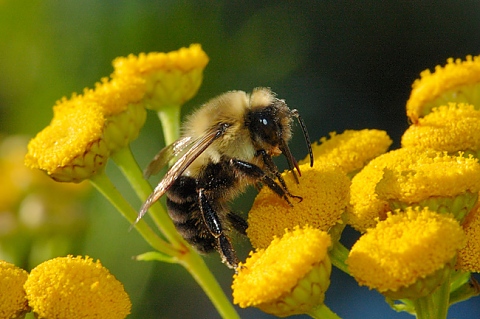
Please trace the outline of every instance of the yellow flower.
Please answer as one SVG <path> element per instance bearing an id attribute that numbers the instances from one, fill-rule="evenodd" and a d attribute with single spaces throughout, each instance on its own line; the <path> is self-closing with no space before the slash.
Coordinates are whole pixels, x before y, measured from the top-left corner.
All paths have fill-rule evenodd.
<path id="1" fill-rule="evenodd" d="M 53 108 L 54 116 L 49 126 L 42 131 L 29 143 L 28 152 L 25 158 L 25 164 L 31 168 L 37 168 L 47 172 L 55 180 L 65 182 L 79 182 L 96 174 L 102 170 L 106 163 L 110 154 L 126 146 L 137 137 L 146 119 L 146 112 L 141 101 L 145 93 L 145 80 L 133 76 L 113 79 L 104 78 L 101 83 L 97 83 L 95 89 L 85 89 L 83 95 L 73 95 L 71 99 L 62 98 Z"/>
<path id="2" fill-rule="evenodd" d="M 456 268 L 465 271 L 480 273 L 480 205 L 477 205 L 467 216 L 462 226 L 466 235 L 467 241 L 466 246 L 459 251 L 458 258 Z"/>
<path id="3" fill-rule="evenodd" d="M 295 314 L 308 313 L 313 307 L 323 304 L 324 295 L 330 283 L 331 264 L 327 252 L 328 248 L 331 244 L 330 236 L 326 233 L 315 228 L 307 226 L 303 228 L 295 227 L 293 231 L 287 232 L 280 239 L 276 237 L 266 249 L 259 249 L 255 252 L 250 254 L 245 263 L 240 265 L 238 274 L 234 275 L 234 280 L 232 285 L 234 302 L 243 308 L 253 306 L 257 307 L 268 313 L 283 317 Z"/>
<path id="4" fill-rule="evenodd" d="M 16 266 L 5 261 L 0 260 L 0 318 L 11 319 L 22 318 L 25 313 L 29 311 L 26 295 L 23 286 L 29 274 L 24 270 L 17 267 Z"/>
<path id="5" fill-rule="evenodd" d="M 146 54 L 142 53 L 138 56 L 132 55 L 116 58 L 113 62 L 115 71 L 112 77 L 131 77 L 129 76 L 141 77 L 146 80 L 147 90 L 145 99 L 146 107 L 158 111 L 165 106 L 182 105 L 196 94 L 201 84 L 203 77 L 203 70 L 209 61 L 208 57 L 199 44 L 193 44 L 188 48 L 182 48 L 178 50 L 167 53 L 159 52 L 153 52 Z"/>
<path id="6" fill-rule="evenodd" d="M 123 285 L 101 265 L 100 261 L 93 262 L 90 257 L 77 257 L 67 256 L 46 261 L 32 270 L 25 284 L 25 289 L 29 303 L 39 319 L 64 318 L 124 318 L 130 313 L 131 305 L 130 299 L 124 290 Z"/>
<path id="7" fill-rule="evenodd" d="M 353 177 L 350 191 L 351 201 L 350 199 L 351 206 L 346 215 L 348 223 L 360 232 L 364 232 L 367 228 L 374 227 L 378 221 L 386 218 L 386 214 L 390 209 L 389 203 L 385 200 L 379 198 L 375 190 L 377 183 L 382 179 L 385 168 L 393 168 L 401 162 L 406 161 L 410 158 L 418 156 L 415 150 L 405 149 L 397 149 L 381 155 L 371 161 L 357 174 Z"/>
<path id="8" fill-rule="evenodd" d="M 112 153 L 127 146 L 131 142 L 136 139 L 146 120 L 146 111 L 141 100 L 145 97 L 146 87 L 145 80 L 140 77 L 130 76 L 128 77 L 116 77 L 110 80 L 103 78 L 101 83 L 97 83 L 94 90 L 88 89 L 84 90 L 83 100 L 95 102 L 102 107 L 105 121 L 103 137 L 107 146 Z"/>
<path id="9" fill-rule="evenodd" d="M 408 128 L 402 137 L 402 146 L 423 149 L 431 149 L 439 151 L 445 151 L 451 154 L 461 151 L 472 154 L 477 157 L 480 150 L 480 111 L 476 110 L 473 105 L 460 103 L 449 103 L 448 106 L 442 106 L 433 108 L 432 112 L 419 119 L 417 123 Z"/>
<path id="10" fill-rule="evenodd" d="M 412 86 L 412 91 L 406 106 L 407 111 L 407 115 L 413 123 L 417 123 L 418 119 L 428 114 L 434 107 L 447 104 L 449 102 L 462 102 L 476 105 L 480 105 L 480 56 L 473 57 L 468 55 L 465 61 L 458 59 L 449 58 L 445 67 L 437 66 L 432 74 L 428 69 L 424 71 L 420 74 L 420 79 L 415 80 Z"/>
<path id="11" fill-rule="evenodd" d="M 376 227 L 368 230 L 352 247 L 347 262 L 350 272 L 360 284 L 379 291 L 386 296 L 394 299 L 423 297 L 429 294 L 438 287 L 449 273 L 456 254 L 465 244 L 465 234 L 457 221 L 450 216 L 437 214 L 426 208 L 420 211 L 408 208 L 406 212 L 388 216 L 386 220 L 378 223 Z"/>
<path id="12" fill-rule="evenodd" d="M 300 165 L 302 174 L 297 185 L 290 171 L 282 174 L 291 193 L 303 198 L 301 202 L 291 197 L 292 207 L 283 199 L 266 187 L 259 193 L 248 216 L 248 225 L 247 234 L 255 248 L 266 248 L 275 236 L 280 237 L 286 229 L 292 230 L 294 227 L 307 225 L 326 231 L 338 223 L 342 223 L 341 216 L 346 209 L 349 199 L 349 191 L 350 181 L 343 172 L 334 166 L 317 160 L 312 168 L 307 164 Z"/>
<path id="13" fill-rule="evenodd" d="M 109 155 L 109 151 L 103 138 L 103 131 L 105 120 L 102 107 L 93 101 L 85 101 L 80 97 L 75 97 L 70 100 L 63 99 L 54 109 L 54 116 L 50 124 L 35 137 L 28 145 L 28 152 L 25 157 L 25 163 L 27 167 L 44 170 L 54 180 L 65 182 L 79 182 L 96 174 L 102 170 L 106 163 Z"/>
<path id="14" fill-rule="evenodd" d="M 445 154 L 432 152 L 426 152 L 420 155 L 405 158 L 409 161 L 403 161 L 384 170 L 383 178 L 377 183 L 376 190 L 379 198 L 388 201 L 392 209 L 418 205 L 427 206 L 434 211 L 453 213 L 459 220 L 463 219 L 476 203 L 480 189 L 480 165 L 476 159 L 459 156 L 449 156 Z"/>
<path id="15" fill-rule="evenodd" d="M 348 130 L 338 135 L 334 132 L 330 133 L 330 140 L 324 137 L 320 139 L 320 143 L 315 143 L 311 146 L 316 159 L 321 159 L 327 162 L 338 165 L 346 174 L 353 175 L 375 157 L 386 152 L 392 141 L 385 131 L 371 129 L 365 129 L 360 131 Z M 308 157 L 298 163 L 304 164 L 310 161 Z"/>
<path id="16" fill-rule="evenodd" d="M 101 79 L 101 82 L 95 83 L 95 89 L 85 89 L 83 95 L 83 99 L 87 101 L 93 101 L 100 105 L 103 109 L 104 116 L 107 117 L 121 113 L 127 110 L 128 105 L 138 103 L 143 99 L 146 92 L 146 85 L 145 80 L 140 77 L 132 77 L 117 77 L 110 79 L 106 77 Z"/>

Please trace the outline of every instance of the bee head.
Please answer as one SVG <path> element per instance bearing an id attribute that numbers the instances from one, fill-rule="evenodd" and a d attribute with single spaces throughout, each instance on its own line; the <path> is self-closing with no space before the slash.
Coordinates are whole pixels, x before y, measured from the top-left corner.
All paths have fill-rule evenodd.
<path id="1" fill-rule="evenodd" d="M 292 136 L 291 125 L 293 118 L 297 118 L 301 126 L 308 148 L 311 161 L 311 166 L 313 166 L 313 157 L 310 140 L 304 123 L 299 115 L 297 110 L 290 110 L 284 100 L 275 98 L 274 94 L 268 89 L 258 89 L 253 92 L 251 99 L 252 102 L 251 109 L 247 112 L 245 122 L 256 150 L 264 150 L 271 156 L 275 156 L 283 154 L 287 159 L 290 169 L 296 168 L 299 174 L 301 174 L 298 165 L 289 148 L 288 143 Z M 260 99 L 257 95 L 261 95 Z"/>
<path id="2" fill-rule="evenodd" d="M 273 153 L 272 155 L 278 155 L 275 150 L 280 148 L 284 144 L 291 138 L 291 121 L 290 111 L 283 100 L 274 99 L 273 103 L 260 107 L 255 107 L 247 113 L 245 122 L 250 134 L 251 139 L 257 148 Z"/>

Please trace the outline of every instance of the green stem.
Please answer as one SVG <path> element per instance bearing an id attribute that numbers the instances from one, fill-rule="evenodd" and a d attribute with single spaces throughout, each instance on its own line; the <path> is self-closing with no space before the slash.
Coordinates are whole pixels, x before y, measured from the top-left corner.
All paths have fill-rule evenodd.
<path id="1" fill-rule="evenodd" d="M 350 275 L 346 262 L 347 259 L 349 254 L 349 250 L 342 244 L 338 241 L 334 241 L 332 248 L 329 252 L 329 255 L 331 259 L 332 264 L 339 269 L 346 273 Z"/>
<path id="2" fill-rule="evenodd" d="M 159 202 L 149 208 L 153 218 L 166 238 L 174 244 L 175 248 L 172 252 L 165 252 L 165 250 L 152 245 L 153 247 L 161 252 L 174 257 L 170 262 L 175 260 L 187 269 L 192 276 L 203 289 L 223 318 L 239 318 L 237 313 L 199 254 L 190 247 L 177 232 L 171 220 Z M 152 191 L 150 185 L 143 177 L 129 148 L 125 148 L 112 156 L 115 162 L 129 181 L 139 197 L 145 199 Z M 127 212 L 128 216 L 127 219 L 132 223 L 136 220 L 137 212 L 129 205 L 127 206 L 131 209 Z M 144 220 L 140 220 L 135 226 L 136 228 L 142 225 L 147 225 Z M 121 211 L 121 207 L 115 206 Z"/>
<path id="3" fill-rule="evenodd" d="M 136 219 L 137 213 L 119 192 L 105 173 L 106 172 L 102 172 L 92 177 L 91 176 L 90 181 L 93 185 L 105 198 L 109 200 L 112 205 L 132 224 Z M 161 252 L 171 256 L 176 256 L 179 254 L 177 249 L 175 249 L 169 244 L 156 235 L 148 225 L 148 224 L 141 220 L 134 226 L 137 230 L 146 241 L 154 248 Z"/>
<path id="4" fill-rule="evenodd" d="M 165 143 L 167 145 L 171 144 L 179 138 L 180 128 L 180 109 L 181 109 L 179 105 L 175 105 L 171 106 L 163 106 L 157 113 L 162 125 Z"/>
<path id="5" fill-rule="evenodd" d="M 202 288 L 212 302 L 219 313 L 224 318 L 233 319 L 240 318 L 232 304 L 225 294 L 215 278 L 210 271 L 201 256 L 189 248 L 189 250 L 185 255 L 181 256 L 180 262 L 189 272 L 196 281 Z"/>
<path id="6" fill-rule="evenodd" d="M 334 313 L 331 309 L 324 304 L 322 304 L 318 306 L 311 309 L 307 314 L 313 318 L 322 319 L 342 319 L 338 315 Z"/>
<path id="7" fill-rule="evenodd" d="M 432 295 L 427 295 L 427 296 L 419 298 L 412 300 L 415 308 L 416 314 L 417 319 L 442 319 L 435 316 L 435 305 L 433 301 Z"/>
<path id="8" fill-rule="evenodd" d="M 152 192 L 152 188 L 147 180 L 143 176 L 142 172 L 131 151 L 130 147 L 125 147 L 112 155 L 111 157 L 127 179 L 139 198 L 143 202 Z M 173 223 L 164 208 L 160 203 L 156 203 L 150 207 L 149 212 L 156 225 L 171 244 L 175 247 L 185 246 L 186 244 L 176 230 Z"/>
<path id="9" fill-rule="evenodd" d="M 440 287 L 436 289 L 432 295 L 433 300 L 435 305 L 435 318 L 442 319 L 446 319 L 450 303 L 449 301 L 450 295 L 450 277 L 452 272 L 453 271 L 449 270 L 445 280 Z"/>

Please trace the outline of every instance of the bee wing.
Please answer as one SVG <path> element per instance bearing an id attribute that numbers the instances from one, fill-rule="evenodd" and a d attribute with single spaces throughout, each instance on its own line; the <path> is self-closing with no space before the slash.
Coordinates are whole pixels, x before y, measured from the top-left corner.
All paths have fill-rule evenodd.
<path id="1" fill-rule="evenodd" d="M 146 168 L 143 173 L 145 179 L 148 179 L 151 175 L 155 175 L 175 157 L 177 156 L 190 145 L 194 142 L 192 136 L 188 136 L 181 138 L 169 145 L 160 150 Z"/>
<path id="2" fill-rule="evenodd" d="M 148 209 L 164 194 L 196 158 L 202 154 L 216 139 L 223 135 L 225 131 L 229 126 L 228 124 L 223 124 L 218 127 L 213 128 L 196 140 L 191 143 L 191 147 L 185 151 L 168 171 L 149 197 L 142 206 L 135 222 L 136 223 L 143 217 Z"/>

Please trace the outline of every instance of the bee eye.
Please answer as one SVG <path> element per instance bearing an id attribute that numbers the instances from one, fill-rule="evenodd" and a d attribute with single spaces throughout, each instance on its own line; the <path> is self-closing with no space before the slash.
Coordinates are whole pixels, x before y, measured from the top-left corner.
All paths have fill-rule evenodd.
<path id="1" fill-rule="evenodd" d="M 272 145 L 278 145 L 280 141 L 281 137 L 281 128 L 278 120 L 272 107 L 268 107 L 258 111 L 253 111 L 249 113 L 247 117 L 246 124 L 250 132 L 251 137 L 254 141 L 261 142 L 266 142 Z"/>

